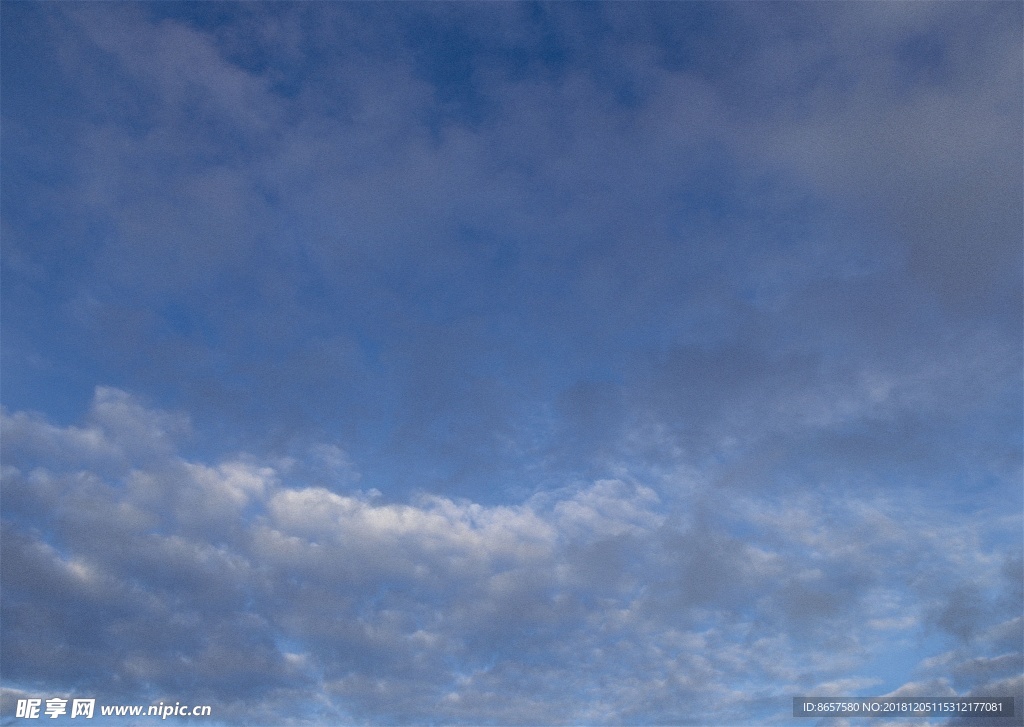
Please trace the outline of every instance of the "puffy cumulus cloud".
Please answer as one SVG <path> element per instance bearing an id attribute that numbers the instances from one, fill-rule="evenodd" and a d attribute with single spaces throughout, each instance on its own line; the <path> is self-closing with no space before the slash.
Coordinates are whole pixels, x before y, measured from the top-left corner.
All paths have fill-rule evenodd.
<path id="1" fill-rule="evenodd" d="M 794 694 L 843 695 L 879 688 L 917 689 L 870 665 L 903 649 L 920 656 L 916 670 L 896 672 L 944 693 L 992 694 L 1013 687 L 1020 669 L 1019 560 L 1000 557 L 1013 523 L 984 514 L 952 527 L 923 502 L 814 496 L 784 504 L 743 495 L 714 504 L 684 488 L 636 482 L 628 474 L 533 495 L 518 504 L 490 506 L 423 493 L 406 503 L 385 501 L 379 493 L 286 478 L 298 463 L 236 454 L 208 464 L 184 458 L 174 445 L 188 419 L 148 408 L 126 392 L 99 387 L 85 425 L 57 426 L 38 415 L 4 412 L 2 666 L 11 699 L 32 691 L 90 693 L 108 701 L 183 700 L 214 705 L 219 719 L 246 724 L 335 721 L 493 723 L 738 723 L 784 721 Z M 337 444 L 309 447 L 308 457 L 353 466 Z"/>
<path id="2" fill-rule="evenodd" d="M 57 428 L 40 421 L 36 415 L 21 413 L 3 417 L 2 437 L 8 452 L 30 457 L 41 464 L 55 459 L 66 464 L 71 460 L 92 468 L 106 466 L 125 466 L 128 461 L 164 460 L 173 447 L 172 438 L 188 432 L 190 423 L 186 417 L 148 410 L 123 392 L 109 387 L 96 387 L 87 425 L 80 427 Z"/>

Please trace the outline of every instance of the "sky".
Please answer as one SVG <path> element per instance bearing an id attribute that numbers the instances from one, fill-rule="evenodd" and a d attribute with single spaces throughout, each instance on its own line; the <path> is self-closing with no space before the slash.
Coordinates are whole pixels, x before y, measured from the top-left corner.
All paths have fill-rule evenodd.
<path id="1" fill-rule="evenodd" d="M 1024 649 L 1022 4 L 1014 2 L 92 3 L 0 2 L 2 484 L 0 566 L 0 724 L 33 724 L 14 715 L 19 698 L 95 698 L 98 704 L 209 704 L 212 716 L 176 725 L 848 725 L 792 716 L 793 696 L 1013 696 L 1024 713 Z"/>

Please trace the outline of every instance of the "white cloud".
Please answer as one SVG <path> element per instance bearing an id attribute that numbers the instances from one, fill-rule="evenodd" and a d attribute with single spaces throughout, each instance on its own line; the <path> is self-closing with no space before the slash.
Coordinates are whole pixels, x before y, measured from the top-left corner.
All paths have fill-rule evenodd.
<path id="1" fill-rule="evenodd" d="M 905 646 L 922 630 L 918 613 L 944 606 L 948 591 L 919 584 L 920 577 L 999 588 L 1000 565 L 968 532 L 984 532 L 981 519 L 933 536 L 921 505 L 843 500 L 824 510 L 814 497 L 780 508 L 755 499 L 736 499 L 717 516 L 673 517 L 692 500 L 617 478 L 535 496 L 518 505 L 490 505 L 423 494 L 410 504 L 388 503 L 361 491 L 285 484 L 274 465 L 243 455 L 208 464 L 184 460 L 167 434 L 182 417 L 149 410 L 123 391 L 98 389 L 92 414 L 99 450 L 124 452 L 125 466 L 113 472 L 86 472 L 73 448 L 61 463 L 60 446 L 79 431 L 20 413 L 4 413 L 4 426 L 34 444 L 5 453 L 4 669 L 12 684 L 82 684 L 130 701 L 149 688 L 162 695 L 192 691 L 245 722 L 270 719 L 280 698 L 342 713 L 410 721 L 440 715 L 452 720 L 557 721 L 683 719 L 690 713 L 710 722 L 744 715 L 754 694 L 765 706 L 765 719 L 789 708 L 788 697 L 811 690 L 839 695 L 882 683 L 861 669 L 898 637 Z M 902 692 L 996 679 L 1018 667 L 1020 656 L 1001 645 L 1020 622 L 1002 618 L 990 598 L 972 646 L 921 662 L 922 673 L 937 674 L 925 686 L 905 685 Z M 263 692 L 243 713 L 233 699 Z M 749 529 L 743 540 L 728 534 L 736 526 Z"/>

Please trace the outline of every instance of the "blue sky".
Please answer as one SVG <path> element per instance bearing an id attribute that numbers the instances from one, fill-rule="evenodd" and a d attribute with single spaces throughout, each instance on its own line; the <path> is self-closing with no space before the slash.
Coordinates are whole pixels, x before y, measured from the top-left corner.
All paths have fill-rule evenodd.
<path id="1" fill-rule="evenodd" d="M 790 724 L 793 695 L 1018 696 L 1024 695 L 1022 523 L 1022 17 L 1019 3 L 1 3 L 3 531 L 0 718 L 7 725 L 24 696 L 93 696 L 107 704 L 210 703 L 216 724 Z"/>

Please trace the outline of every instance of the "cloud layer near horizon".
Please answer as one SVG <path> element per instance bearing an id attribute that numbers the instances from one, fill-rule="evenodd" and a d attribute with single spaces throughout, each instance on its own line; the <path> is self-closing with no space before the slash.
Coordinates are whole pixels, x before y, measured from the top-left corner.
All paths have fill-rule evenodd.
<path id="1" fill-rule="evenodd" d="M 4 680 L 30 690 L 42 685 L 115 702 L 174 700 L 213 705 L 218 719 L 248 723 L 290 721 L 421 722 L 580 723 L 725 723 L 785 721 L 792 694 L 841 695 L 873 686 L 893 691 L 892 673 L 877 671 L 877 661 L 929 654 L 895 672 L 915 676 L 930 696 L 1020 691 L 1020 559 L 1002 545 L 1022 525 L 1020 516 L 996 509 L 948 523 L 918 493 L 870 497 L 811 491 L 784 501 L 745 493 L 698 506 L 697 494 L 712 486 L 693 473 L 669 473 L 651 487 L 626 475 L 539 494 L 517 504 L 490 506 L 425 494 L 412 503 L 383 502 L 380 492 L 287 482 L 298 461 L 267 462 L 242 454 L 208 463 L 186 460 L 174 445 L 188 425 L 182 417 L 148 409 L 123 391 L 99 388 L 86 423 L 63 428 L 27 413 L 4 414 L 3 663 Z M 920 684 L 894 685 L 920 695 Z"/>

